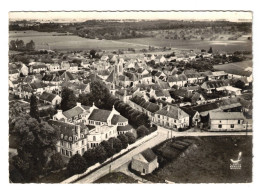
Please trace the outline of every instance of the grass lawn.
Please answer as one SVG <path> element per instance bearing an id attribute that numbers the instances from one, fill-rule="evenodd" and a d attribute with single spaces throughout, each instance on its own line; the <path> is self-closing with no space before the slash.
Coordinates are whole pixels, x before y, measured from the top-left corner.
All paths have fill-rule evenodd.
<path id="1" fill-rule="evenodd" d="M 128 176 L 121 172 L 114 172 L 110 173 L 102 177 L 94 182 L 95 183 L 137 183 L 137 181 L 131 177 Z"/>
<path id="2" fill-rule="evenodd" d="M 34 183 L 59 183 L 63 181 L 68 178 L 70 177 L 67 174 L 66 170 L 61 170 L 61 171 L 53 173 L 48 174 L 50 175 L 45 176 L 42 178 L 41 178 L 36 182 Z"/>
<path id="3" fill-rule="evenodd" d="M 169 160 L 163 164 L 160 163 L 160 167 L 151 174 L 158 177 L 158 182 L 162 179 L 168 180 L 177 183 L 247 183 L 252 182 L 252 136 L 217 136 L 215 137 L 179 137 L 178 140 L 185 141 L 189 141 L 193 144 L 178 157 L 172 160 Z M 237 159 L 239 152 L 242 152 L 242 170 L 230 170 L 230 159 Z M 154 150 L 158 156 L 158 150 L 165 145 L 160 145 L 160 147 L 155 147 Z M 163 157 L 159 155 L 158 158 L 162 159 Z"/>
<path id="4" fill-rule="evenodd" d="M 246 61 L 231 63 L 220 65 L 215 65 L 213 66 L 215 70 L 223 70 L 228 73 L 230 72 L 231 73 L 235 71 L 241 72 L 242 70 L 242 72 L 248 67 L 252 67 L 253 63 L 252 64 L 252 60 L 246 60 Z"/>

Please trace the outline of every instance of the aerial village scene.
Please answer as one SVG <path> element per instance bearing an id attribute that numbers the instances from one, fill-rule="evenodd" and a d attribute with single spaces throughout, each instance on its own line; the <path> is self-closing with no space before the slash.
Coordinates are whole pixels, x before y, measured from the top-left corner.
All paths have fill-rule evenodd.
<path id="1" fill-rule="evenodd" d="M 9 61 L 8 65 L 9 119 L 9 183 L 149 183 L 252 183 L 252 88 L 253 81 L 252 66 L 252 17 L 240 17 L 230 21 L 228 17 L 219 19 L 205 18 L 184 20 L 173 17 L 166 19 L 123 19 L 117 18 L 89 19 L 88 15 L 95 14 L 86 12 L 83 18 L 74 17 L 63 19 L 61 17 L 45 18 L 44 13 L 28 12 L 28 18 L 21 18 L 18 12 L 9 12 Z"/>

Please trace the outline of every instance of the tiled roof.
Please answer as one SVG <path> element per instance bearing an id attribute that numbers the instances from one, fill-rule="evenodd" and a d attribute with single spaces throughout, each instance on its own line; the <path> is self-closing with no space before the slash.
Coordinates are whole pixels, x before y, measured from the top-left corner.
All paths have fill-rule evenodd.
<path id="1" fill-rule="evenodd" d="M 40 97 L 41 100 L 45 100 L 51 102 L 52 102 L 52 100 L 58 95 L 46 92 L 43 92 L 41 96 Z"/>
<path id="2" fill-rule="evenodd" d="M 75 106 L 75 107 L 69 110 L 63 112 L 63 115 L 67 118 L 69 119 L 73 117 L 78 116 L 78 115 L 83 113 L 84 111 L 81 107 Z"/>
<path id="3" fill-rule="evenodd" d="M 132 126 L 128 124 L 129 125 L 123 126 L 119 126 L 117 127 L 117 131 L 128 131 L 134 128 Z"/>
<path id="4" fill-rule="evenodd" d="M 94 109 L 89 117 L 89 120 L 91 120 L 103 122 L 107 122 L 107 118 L 108 118 L 111 112 L 112 111 L 99 109 Z"/>
<path id="5" fill-rule="evenodd" d="M 184 117 L 188 117 L 189 115 L 181 109 L 175 106 L 169 105 L 168 105 L 164 107 L 160 110 L 155 113 L 158 114 L 169 117 L 175 119 L 180 119 Z"/>
<path id="6" fill-rule="evenodd" d="M 111 120 L 111 124 L 115 125 L 119 122 L 127 122 L 128 120 L 124 117 L 120 115 L 113 115 L 112 119 Z"/>
<path id="7" fill-rule="evenodd" d="M 192 109 L 198 111 L 199 113 L 207 111 L 209 111 L 213 110 L 218 109 L 218 105 L 215 103 L 210 103 L 208 104 L 200 105 L 192 107 Z"/>
<path id="8" fill-rule="evenodd" d="M 107 82 L 113 82 L 114 80 L 114 69 L 107 78 L 106 81 Z"/>
<path id="9" fill-rule="evenodd" d="M 221 87 L 229 85 L 228 84 L 228 83 L 227 81 L 219 80 L 217 81 L 208 81 L 203 83 L 201 87 L 203 88 L 212 89 Z"/>
<path id="10" fill-rule="evenodd" d="M 141 155 L 148 161 L 146 162 L 151 162 L 155 160 L 157 156 L 155 155 L 153 151 L 149 148 L 147 149 L 142 152 L 141 151 Z"/>
<path id="11" fill-rule="evenodd" d="M 210 112 L 209 115 L 210 115 L 210 119 L 217 120 L 223 120 L 227 119 L 228 120 L 232 120 L 245 119 L 245 118 L 242 112 Z"/>

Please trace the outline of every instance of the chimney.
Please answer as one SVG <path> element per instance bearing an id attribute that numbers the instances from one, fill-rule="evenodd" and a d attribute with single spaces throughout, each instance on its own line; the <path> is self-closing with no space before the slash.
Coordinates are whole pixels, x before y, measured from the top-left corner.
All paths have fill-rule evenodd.
<path id="1" fill-rule="evenodd" d="M 79 140 L 80 137 L 80 126 L 78 125 L 76 125 L 76 133 L 78 137 Z"/>
<path id="2" fill-rule="evenodd" d="M 160 104 L 159 107 L 160 105 L 160 110 L 163 108 L 163 104 L 161 102 Z"/>
<path id="3" fill-rule="evenodd" d="M 57 114 L 62 114 L 62 110 L 57 110 Z"/>
<path id="4" fill-rule="evenodd" d="M 80 104 L 82 103 L 78 102 L 75 104 L 80 107 L 82 105 Z"/>
<path id="5" fill-rule="evenodd" d="M 170 109 L 168 105 L 167 108 L 168 113 Z"/>

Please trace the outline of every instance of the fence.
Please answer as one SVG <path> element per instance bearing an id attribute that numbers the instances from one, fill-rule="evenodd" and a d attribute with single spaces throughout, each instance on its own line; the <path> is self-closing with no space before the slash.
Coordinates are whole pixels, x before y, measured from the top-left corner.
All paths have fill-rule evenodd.
<path id="1" fill-rule="evenodd" d="M 125 153 L 132 149 L 136 147 L 153 138 L 158 135 L 158 130 L 157 130 L 152 133 L 138 140 L 134 143 L 130 145 L 125 149 L 122 150 L 118 153 L 109 158 L 101 164 L 100 163 L 96 163 L 96 164 L 88 168 L 85 172 L 81 174 L 77 174 L 72 176 L 65 180 L 60 183 L 65 184 L 73 182 L 89 173 L 94 170 L 117 157 L 124 154 Z"/>

